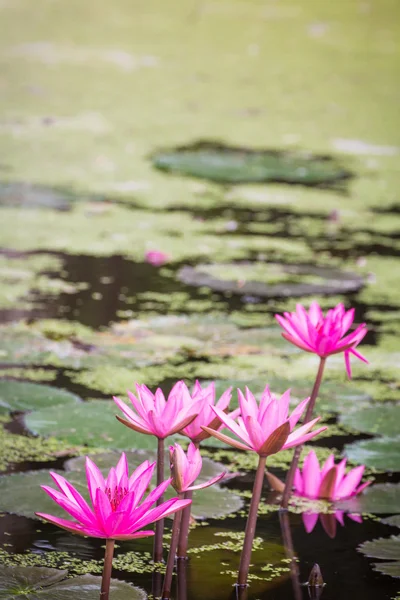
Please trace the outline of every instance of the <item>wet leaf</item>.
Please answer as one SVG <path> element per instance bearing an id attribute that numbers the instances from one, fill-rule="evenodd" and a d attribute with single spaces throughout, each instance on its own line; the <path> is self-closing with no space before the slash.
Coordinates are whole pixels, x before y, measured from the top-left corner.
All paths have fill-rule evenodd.
<path id="1" fill-rule="evenodd" d="M 350 173 L 332 159 L 299 152 L 287 152 L 271 150 L 254 150 L 236 147 L 231 147 L 214 142 L 202 141 L 190 145 L 168 150 L 160 151 L 152 156 L 153 165 L 158 169 L 176 174 L 206 179 L 214 182 L 234 184 L 241 183 L 274 182 L 294 183 L 305 185 L 331 184 L 349 177 Z"/>
<path id="2" fill-rule="evenodd" d="M 344 450 L 347 457 L 353 462 L 360 464 L 364 464 L 368 467 L 371 467 L 381 471 L 400 471 L 400 437 L 391 438 L 389 437 L 384 437 L 358 441 L 345 445 Z"/>
<path id="3" fill-rule="evenodd" d="M 339 420 L 341 424 L 357 431 L 374 434 L 388 436 L 388 437 L 395 436 L 399 433 L 400 409 L 400 405 L 388 404 L 382 404 L 378 406 L 364 407 L 355 411 L 346 413 L 341 415 Z"/>
<path id="4" fill-rule="evenodd" d="M 396 515 L 394 515 L 381 520 L 382 523 L 395 527 L 400 528 L 400 514 Z"/>
<path id="5" fill-rule="evenodd" d="M 103 400 L 93 400 L 71 406 L 56 406 L 46 409 L 34 411 L 24 417 L 24 423 L 28 430 L 35 434 L 46 436 L 54 436 L 71 444 L 84 445 L 91 447 L 100 447 L 120 449 L 124 450 L 129 448 L 142 449 L 156 449 L 157 441 L 155 437 L 134 432 L 117 421 L 116 416 L 120 411 L 113 401 Z"/>
<path id="6" fill-rule="evenodd" d="M 73 405 L 78 405 L 80 398 L 73 394 L 65 390 L 49 386 L 26 382 L 0 380 L 0 414 L 4 414 L 15 411 L 25 411 L 37 409 L 42 409 L 45 411 L 52 408 L 56 405 L 59 407 L 64 404 L 66 411 L 70 410 Z"/>
<path id="7" fill-rule="evenodd" d="M 48 187 L 32 185 L 27 183 L 12 182 L 12 183 L 0 184 L 0 206 L 25 207 L 30 209 L 35 208 L 41 208 L 46 209 L 50 208 L 62 211 L 66 211 L 71 208 L 71 204 L 75 199 L 72 194 Z"/>
<path id="8" fill-rule="evenodd" d="M 383 484 L 378 484 L 367 487 L 361 495 L 345 500 L 340 501 L 335 503 L 335 508 L 342 509 L 351 512 L 358 513 L 381 514 L 392 514 L 398 511 L 400 504 L 400 484 L 395 484 L 385 483 Z"/>
<path id="9" fill-rule="evenodd" d="M 303 271 L 306 277 L 303 277 L 299 268 L 296 278 L 282 283 L 266 283 L 261 280 L 247 279 L 228 279 L 223 276 L 217 276 L 212 274 L 215 270 L 204 269 L 200 266 L 183 266 L 178 273 L 178 279 L 188 285 L 199 287 L 207 287 L 217 292 L 228 293 L 241 296 L 253 296 L 257 298 L 298 297 L 313 295 L 332 295 L 357 291 L 364 285 L 363 279 L 357 274 L 330 268 L 304 267 Z M 225 270 L 229 274 L 231 265 L 220 264 L 225 276 Z M 256 277 L 253 272 L 250 277 Z M 245 271 L 242 277 L 246 277 Z"/>
<path id="10" fill-rule="evenodd" d="M 0 566 L 0 599 L 7 600 L 17 600 L 21 598 L 28 600 L 69 600 L 73 598 L 79 598 L 79 600 L 98 600 L 101 586 L 101 578 L 90 575 L 84 575 L 73 578 L 67 578 L 68 572 L 55 569 L 39 567 L 8 567 Z M 110 600 L 145 600 L 147 596 L 144 591 L 121 581 L 111 580 L 110 593 Z"/>
<path id="11" fill-rule="evenodd" d="M 389 538 L 381 538 L 365 542 L 358 547 L 358 551 L 371 558 L 385 559 L 391 562 L 382 562 L 374 563 L 374 569 L 382 573 L 395 578 L 400 578 L 400 536 L 392 536 Z"/>

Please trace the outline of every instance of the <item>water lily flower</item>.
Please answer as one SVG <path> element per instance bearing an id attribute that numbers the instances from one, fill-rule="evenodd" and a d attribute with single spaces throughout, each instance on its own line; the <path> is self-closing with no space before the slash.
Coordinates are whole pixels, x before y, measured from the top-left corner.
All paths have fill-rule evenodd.
<path id="1" fill-rule="evenodd" d="M 360 494 L 371 482 L 371 480 L 359 485 L 366 466 L 362 465 L 350 470 L 347 474 L 345 473 L 346 463 L 346 459 L 344 459 L 335 466 L 333 453 L 328 457 L 321 469 L 315 452 L 311 450 L 305 459 L 302 471 L 297 467 L 294 479 L 295 494 L 312 499 L 325 499 L 331 501 L 335 501 Z"/>
<path id="2" fill-rule="evenodd" d="M 133 406 L 133 410 L 117 397 L 112 398 L 127 418 L 117 417 L 120 422 L 138 432 L 149 435 L 153 435 L 160 439 L 164 439 L 183 429 L 191 423 L 199 413 L 205 401 L 202 396 L 192 402 L 187 402 L 187 387 L 183 381 L 178 381 L 171 390 L 167 401 L 161 389 L 157 389 L 154 395 L 145 385 L 136 384 L 138 398 L 128 390 L 128 396 Z"/>
<path id="3" fill-rule="evenodd" d="M 278 400 L 270 391 L 267 385 L 258 404 L 247 386 L 245 395 L 238 389 L 239 405 L 242 414 L 235 420 L 216 407 L 211 407 L 223 424 L 243 442 L 240 442 L 222 433 L 203 426 L 203 429 L 216 438 L 238 449 L 254 451 L 261 456 L 268 456 L 276 453 L 282 449 L 287 449 L 303 444 L 328 428 L 323 427 L 311 432 L 312 427 L 319 421 L 320 417 L 314 419 L 294 430 L 309 400 L 305 399 L 289 414 L 290 390 L 287 390 Z"/>
<path id="4" fill-rule="evenodd" d="M 187 492 L 206 488 L 218 482 L 225 476 L 224 472 L 201 484 L 193 485 L 200 473 L 202 468 L 202 459 L 199 450 L 194 443 L 190 443 L 186 454 L 180 444 L 176 443 L 169 447 L 170 455 L 170 461 L 172 481 L 171 483 L 175 490 L 180 494 Z"/>
<path id="5" fill-rule="evenodd" d="M 49 472 L 58 490 L 46 485 L 41 487 L 53 500 L 76 520 L 72 521 L 43 513 L 35 513 L 41 518 L 70 532 L 85 536 L 116 540 L 125 540 L 155 535 L 153 531 L 142 529 L 152 523 L 182 509 L 192 501 L 182 500 L 175 497 L 154 508 L 151 507 L 162 495 L 171 482 L 170 478 L 158 486 L 141 502 L 150 482 L 156 463 L 143 462 L 129 477 L 128 464 L 125 454 L 123 452 L 115 468 L 111 468 L 106 479 L 93 461 L 86 456 L 86 474 L 91 506 L 71 483 L 55 472 Z"/>
<path id="6" fill-rule="evenodd" d="M 157 250 L 150 250 L 145 253 L 145 260 L 150 264 L 157 267 L 161 266 L 166 263 L 169 259 L 169 256 L 165 253 L 161 251 Z"/>
<path id="7" fill-rule="evenodd" d="M 203 430 L 201 426 L 207 426 L 213 429 L 218 429 L 222 427 L 221 421 L 215 414 L 211 408 L 215 405 L 222 411 L 226 412 L 231 399 L 231 392 L 232 388 L 230 387 L 223 393 L 216 404 L 215 382 L 212 382 L 207 386 L 203 388 L 197 380 L 196 381 L 191 395 L 187 387 L 183 390 L 185 407 L 193 403 L 197 404 L 200 399 L 204 399 L 198 414 L 193 421 L 179 432 L 180 433 L 190 438 L 192 442 L 199 443 L 205 439 L 209 438 L 210 434 Z M 229 414 L 231 418 L 235 418 L 240 412 L 239 408 Z"/>
<path id="8" fill-rule="evenodd" d="M 302 513 L 302 518 L 305 529 L 307 533 L 311 533 L 315 527 L 319 518 L 323 528 L 329 537 L 333 539 L 336 535 L 337 525 L 338 521 L 342 527 L 345 525 L 344 518 L 344 514 L 353 521 L 358 523 L 362 523 L 362 516 L 357 514 L 350 513 L 346 513 L 342 510 L 337 510 L 333 513 L 322 513 L 308 512 Z"/>
<path id="9" fill-rule="evenodd" d="M 354 308 L 347 311 L 340 302 L 335 308 L 328 310 L 325 317 L 318 302 L 312 302 L 308 312 L 302 305 L 297 304 L 295 313 L 284 312 L 284 316 L 275 315 L 278 322 L 284 330 L 283 337 L 296 346 L 308 352 L 314 353 L 323 358 L 333 354 L 344 352 L 346 369 L 350 379 L 351 377 L 350 355 L 353 355 L 367 364 L 368 360 L 355 349 L 367 333 L 367 328 L 365 323 L 360 324 L 355 330 L 350 333 L 348 331 L 354 320 Z"/>

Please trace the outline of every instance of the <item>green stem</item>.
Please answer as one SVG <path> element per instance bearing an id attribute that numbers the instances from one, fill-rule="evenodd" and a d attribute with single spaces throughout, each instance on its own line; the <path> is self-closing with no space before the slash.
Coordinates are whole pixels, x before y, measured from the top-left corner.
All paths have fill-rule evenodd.
<path id="1" fill-rule="evenodd" d="M 281 509 L 287 509 L 292 490 L 295 473 L 297 468 L 303 446 L 299 445 L 295 449 L 291 464 L 286 478 L 284 491 L 281 503 Z M 320 362 L 313 388 L 307 408 L 306 414 L 304 420 L 304 424 L 311 420 L 315 404 L 319 391 L 322 380 L 326 361 L 326 357 L 320 357 Z"/>
<path id="2" fill-rule="evenodd" d="M 100 600 L 109 600 L 109 595 L 111 575 L 115 541 L 114 539 L 106 539 L 106 546 L 102 579 L 100 596 Z"/>
<path id="3" fill-rule="evenodd" d="M 251 556 L 253 542 L 256 528 L 258 507 L 260 501 L 266 462 L 266 456 L 259 456 L 259 461 L 255 478 L 249 513 L 246 525 L 244 541 L 239 567 L 238 580 L 238 586 L 246 586 L 247 582 Z"/>
<path id="4" fill-rule="evenodd" d="M 171 592 L 173 571 L 174 567 L 176 552 L 178 544 L 180 527 L 182 515 L 182 511 L 178 511 L 180 512 L 175 513 L 174 518 L 171 537 L 170 547 L 168 556 L 166 569 L 163 588 L 162 595 L 162 600 L 169 600 Z M 178 494 L 179 499 L 182 499 L 182 495 Z"/>
<path id="5" fill-rule="evenodd" d="M 164 518 L 156 522 L 156 526 L 154 539 L 153 554 L 153 558 L 154 562 L 162 562 L 163 558 L 163 540 L 164 522 Z M 161 484 L 164 480 L 164 439 L 158 438 L 157 453 L 157 486 Z M 164 496 L 162 496 L 156 501 L 156 506 L 160 505 L 164 500 Z"/>

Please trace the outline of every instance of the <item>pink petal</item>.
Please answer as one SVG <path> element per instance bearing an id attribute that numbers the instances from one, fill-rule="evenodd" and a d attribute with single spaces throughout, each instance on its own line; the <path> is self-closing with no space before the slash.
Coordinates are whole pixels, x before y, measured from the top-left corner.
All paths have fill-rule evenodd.
<path id="1" fill-rule="evenodd" d="M 364 466 L 360 466 L 353 469 L 343 478 L 338 487 L 335 491 L 335 500 L 341 498 L 345 498 L 355 494 L 358 485 L 362 477 L 365 468 Z"/>
<path id="2" fill-rule="evenodd" d="M 233 433 L 247 444 L 251 445 L 250 438 L 247 431 L 245 427 L 241 427 L 232 419 L 222 411 L 216 407 L 212 407 L 213 411 L 224 425 Z M 204 427 L 202 429 L 206 430 Z"/>
<path id="3" fill-rule="evenodd" d="M 307 533 L 310 533 L 314 528 L 318 520 L 318 513 L 303 513 L 302 516 L 303 523 Z"/>
<path id="4" fill-rule="evenodd" d="M 101 530 L 97 530 L 97 532 L 91 528 L 86 528 L 80 524 L 76 523 L 57 517 L 43 513 L 36 512 L 35 515 L 57 526 L 72 532 L 79 535 L 104 538 L 104 534 Z"/>
<path id="5" fill-rule="evenodd" d="M 129 476 L 129 472 L 127 459 L 125 453 L 123 452 L 117 464 L 116 469 L 116 474 L 118 482 L 121 480 L 124 475 L 127 479 Z"/>
<path id="6" fill-rule="evenodd" d="M 116 534 L 113 539 L 117 540 L 124 541 L 141 538 L 145 537 L 154 536 L 155 532 L 151 530 L 143 530 L 134 533 L 128 534 Z"/>
<path id="7" fill-rule="evenodd" d="M 54 472 L 49 472 L 55 482 L 63 493 L 64 493 L 69 500 L 76 504 L 78 510 L 82 511 L 86 516 L 89 521 L 95 520 L 95 517 L 91 509 L 83 497 L 66 479 Z"/>
<path id="8" fill-rule="evenodd" d="M 70 500 L 60 492 L 42 484 L 41 488 L 62 508 L 67 512 L 74 518 L 81 523 L 86 526 L 92 526 L 95 519 L 92 513 L 88 514 L 84 511 L 77 505 L 75 501 Z"/>
<path id="9" fill-rule="evenodd" d="M 320 475 L 319 463 L 315 453 L 312 449 L 305 459 L 302 472 L 303 482 L 303 493 L 307 496 L 311 498 L 316 498 L 318 494 L 319 487 L 321 482 Z"/>
<path id="10" fill-rule="evenodd" d="M 249 447 L 232 438 L 220 432 L 209 428 L 205 426 L 201 428 L 212 436 L 225 443 L 236 448 L 243 450 L 255 450 L 249 442 Z"/>
<path id="11" fill-rule="evenodd" d="M 290 415 L 289 419 L 291 430 L 293 430 L 303 413 L 305 408 L 308 403 L 310 399 L 311 398 L 306 398 L 297 405 Z"/>
<path id="12" fill-rule="evenodd" d="M 104 478 L 101 472 L 95 463 L 88 457 L 86 457 L 86 475 L 89 492 L 91 499 L 93 505 L 96 498 L 96 493 L 97 487 L 104 490 L 105 486 Z"/>
<path id="13" fill-rule="evenodd" d="M 211 479 L 204 483 L 196 485 L 197 486 L 191 486 L 185 490 L 188 491 L 192 491 L 207 488 L 221 480 L 225 475 L 226 473 L 224 472 L 220 474 Z"/>
<path id="14" fill-rule="evenodd" d="M 104 528 L 106 522 L 112 511 L 110 502 L 107 496 L 104 491 L 98 488 L 96 491 L 96 500 L 94 506 L 95 511 L 100 527 Z M 108 538 L 108 532 L 106 532 L 107 536 Z"/>

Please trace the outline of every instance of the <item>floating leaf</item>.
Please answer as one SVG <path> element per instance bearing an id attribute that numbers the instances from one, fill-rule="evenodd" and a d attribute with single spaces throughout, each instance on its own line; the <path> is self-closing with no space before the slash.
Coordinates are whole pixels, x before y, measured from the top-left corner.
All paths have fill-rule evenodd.
<path id="1" fill-rule="evenodd" d="M 0 566 L 0 598 L 7 600 L 17 600 L 21 598 L 28 600 L 69 600 L 73 598 L 79 598 L 79 600 L 98 600 L 101 586 L 101 577 L 96 577 L 88 574 L 72 578 L 67 578 L 68 572 L 50 568 L 36 567 L 8 567 Z M 110 600 L 145 600 L 147 596 L 144 591 L 126 583 L 111 579 L 110 592 Z"/>
<path id="2" fill-rule="evenodd" d="M 372 406 L 368 408 L 364 408 L 346 413 L 340 416 L 340 423 L 345 426 L 357 431 L 374 434 L 388 436 L 396 436 L 399 432 L 400 410 L 400 405 L 388 404 L 381 404 L 378 406 Z"/>
<path id="3" fill-rule="evenodd" d="M 56 210 L 65 211 L 69 210 L 74 199 L 72 194 L 48 187 L 34 185 L 27 183 L 22 183 L 16 182 L 14 183 L 4 183 L 0 184 L 0 206 L 22 207 L 30 209 L 35 208 L 41 208 L 46 209 L 51 208 Z"/>
<path id="4" fill-rule="evenodd" d="M 400 514 L 396 515 L 394 515 L 381 520 L 382 523 L 395 527 L 400 528 Z"/>
<path id="5" fill-rule="evenodd" d="M 400 505 L 400 484 L 393 484 L 386 483 L 382 484 L 377 484 L 366 488 L 361 495 L 345 500 L 340 501 L 335 503 L 335 508 L 357 513 L 387 514 L 396 513 Z"/>
<path id="6" fill-rule="evenodd" d="M 347 457 L 353 462 L 383 471 L 400 471 L 400 437 L 393 438 L 385 437 L 358 441 L 345 445 L 344 450 Z"/>
<path id="7" fill-rule="evenodd" d="M 358 274 L 325 267 L 299 267 L 295 281 L 287 281 L 283 283 L 268 284 L 261 281 L 228 279 L 211 274 L 200 266 L 183 266 L 178 273 L 178 279 L 187 285 L 198 287 L 207 287 L 215 291 L 243 296 L 253 296 L 261 298 L 291 297 L 301 297 L 311 295 L 333 295 L 358 291 L 364 284 L 363 280 Z M 221 268 L 228 270 L 228 265 L 220 264 Z M 310 279 L 315 282 L 310 283 Z"/>
<path id="8" fill-rule="evenodd" d="M 49 386 L 26 382 L 0 380 L 0 414 L 3 414 L 15 411 L 26 411 L 39 408 L 45 411 L 51 409 L 56 405 L 59 409 L 60 405 L 64 405 L 66 411 L 71 410 L 72 405 L 78 405 L 80 399 L 75 395 L 65 390 Z"/>
<path id="9" fill-rule="evenodd" d="M 358 547 L 358 550 L 365 555 L 371 558 L 387 559 L 391 562 L 384 562 L 374 563 L 374 569 L 382 573 L 395 578 L 400 578 L 400 536 L 392 536 L 389 538 L 381 538 L 365 542 Z"/>
<path id="10" fill-rule="evenodd" d="M 66 518 L 66 513 L 42 491 L 41 485 L 54 485 L 47 470 L 39 470 L 0 477 L 0 510 L 28 517 L 35 518 L 35 512 L 47 513 Z M 194 517 L 201 518 L 221 517 L 238 511 L 242 506 L 242 499 L 219 485 L 215 485 L 209 488 L 195 492 L 193 506 Z M 84 468 L 84 456 L 69 460 L 66 464 L 68 472 L 67 478 L 79 491 L 82 495 L 88 498 L 86 476 Z M 116 464 L 120 455 L 117 451 L 97 455 L 93 458 L 105 475 L 109 469 Z M 127 453 L 130 471 L 147 459 L 155 460 L 155 452 L 132 451 Z M 222 466 L 204 457 L 204 468 L 198 482 L 207 480 L 224 470 Z M 172 497 L 176 496 L 176 492 L 170 487 L 166 495 Z"/>
<path id="11" fill-rule="evenodd" d="M 120 412 L 113 401 L 103 400 L 93 400 L 71 406 L 55 406 L 51 408 L 35 411 L 25 416 L 24 421 L 28 430 L 35 434 L 46 436 L 54 436 L 72 444 L 85 445 L 91 447 L 102 447 L 120 449 L 156 449 L 157 442 L 155 437 L 134 432 L 128 428 L 120 424 L 114 416 Z"/>
<path id="12" fill-rule="evenodd" d="M 318 156 L 303 152 L 293 152 L 270 150 L 255 150 L 237 147 L 232 147 L 211 141 L 202 141 L 193 144 L 155 153 L 151 158 L 154 166 L 158 169 L 172 173 L 205 179 L 219 183 L 227 183 L 231 184 L 265 182 L 278 182 L 300 184 L 308 186 L 333 183 L 348 178 L 351 174 L 330 157 Z"/>

